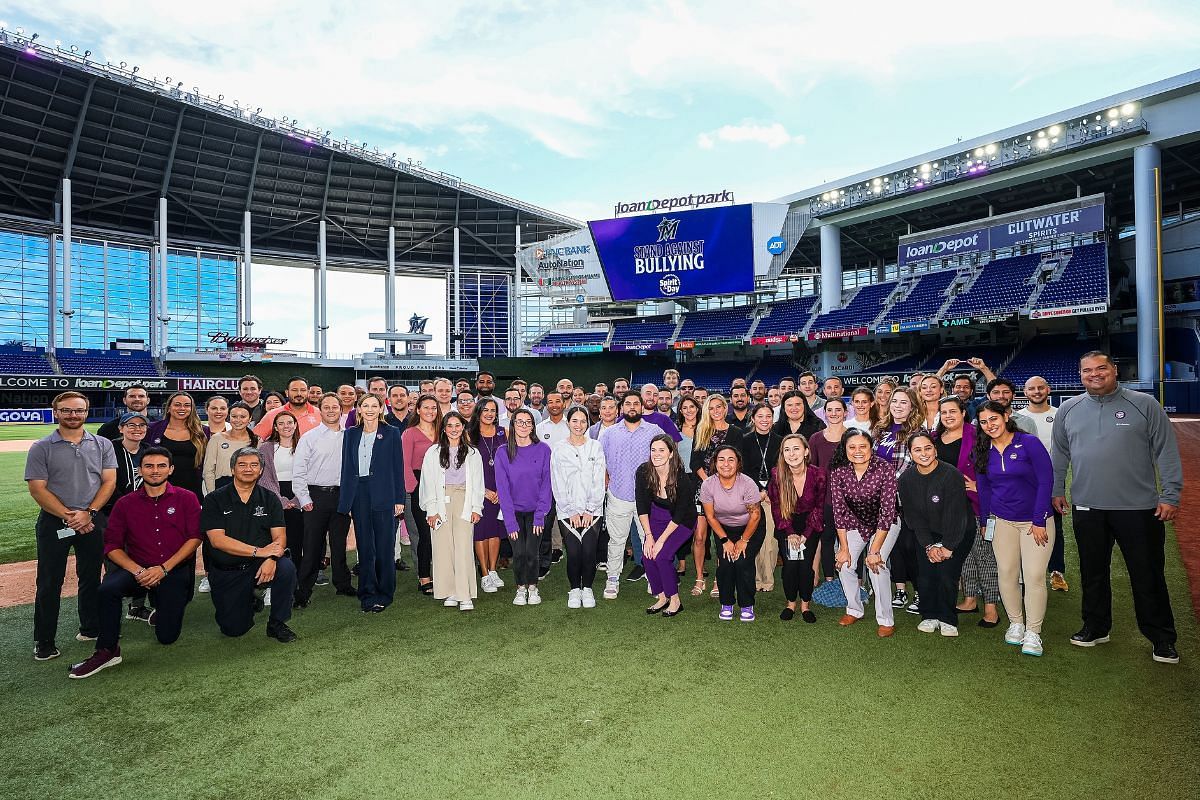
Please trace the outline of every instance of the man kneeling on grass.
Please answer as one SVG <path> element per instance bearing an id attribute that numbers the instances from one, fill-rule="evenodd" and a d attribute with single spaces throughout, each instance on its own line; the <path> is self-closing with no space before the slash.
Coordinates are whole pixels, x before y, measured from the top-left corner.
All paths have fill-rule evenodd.
<path id="1" fill-rule="evenodd" d="M 119 641 L 123 598 L 154 592 L 156 607 L 148 619 L 160 644 L 170 644 L 178 640 L 186 607 L 191 598 L 194 573 L 194 556 L 202 538 L 199 530 L 200 504 L 193 492 L 172 486 L 167 481 L 173 470 L 170 452 L 163 447 L 151 447 L 142 452 L 140 463 L 141 487 L 120 498 L 113 507 L 104 536 L 104 554 L 116 567 L 108 571 L 98 590 L 99 632 L 95 653 L 85 661 L 72 666 L 69 678 L 87 678 L 101 670 L 122 663 Z"/>
<path id="2" fill-rule="evenodd" d="M 255 594 L 255 586 L 270 590 L 272 601 L 266 635 L 284 643 L 295 641 L 297 635 L 285 624 L 291 615 L 297 578 L 295 566 L 285 554 L 286 531 L 282 504 L 277 494 L 258 485 L 264 464 L 262 454 L 253 447 L 241 447 L 231 457 L 232 482 L 208 494 L 204 499 L 200 524 L 207 537 L 204 554 L 218 626 L 225 635 L 235 637 L 245 634 L 254 624 L 254 614 L 263 608 L 263 602 Z"/>

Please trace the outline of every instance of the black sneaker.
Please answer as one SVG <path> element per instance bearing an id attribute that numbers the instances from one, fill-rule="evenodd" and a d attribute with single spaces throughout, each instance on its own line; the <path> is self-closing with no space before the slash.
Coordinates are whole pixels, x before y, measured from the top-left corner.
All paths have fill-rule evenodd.
<path id="1" fill-rule="evenodd" d="M 354 597 L 357 598 L 357 591 L 353 586 L 348 588 L 340 588 L 335 591 L 335 595 L 340 596 Z"/>
<path id="2" fill-rule="evenodd" d="M 297 638 L 296 634 L 283 622 L 272 621 L 268 623 L 266 632 L 267 636 L 273 638 L 282 643 L 289 643 L 294 642 Z"/>
<path id="3" fill-rule="evenodd" d="M 253 613 L 257 613 L 262 612 L 265 608 L 265 602 L 263 596 L 255 593 L 252 598 L 251 604 Z"/>
<path id="4" fill-rule="evenodd" d="M 539 570 L 538 579 L 539 582 L 546 579 L 550 572 L 549 565 L 545 568 Z"/>
<path id="5" fill-rule="evenodd" d="M 413 568 L 402 558 L 401 559 L 397 559 L 395 563 L 397 571 L 401 572 L 405 571 L 409 571 Z"/>
<path id="6" fill-rule="evenodd" d="M 1179 663 L 1179 656 L 1175 646 L 1172 644 L 1160 644 L 1153 647 L 1152 657 L 1153 661 L 1161 663 L 1174 664 Z"/>
<path id="7" fill-rule="evenodd" d="M 1099 644 L 1108 643 L 1111 637 L 1106 633 L 1101 635 L 1085 627 L 1069 638 L 1072 645 L 1083 647 L 1093 647 Z"/>
<path id="8" fill-rule="evenodd" d="M 563 556 L 563 551 L 559 549 L 553 549 L 551 553 L 551 564 L 557 564 L 562 560 Z"/>
<path id="9" fill-rule="evenodd" d="M 145 606 L 140 606 L 130 605 L 125 618 L 128 620 L 141 621 L 150 624 L 152 613 L 150 609 Z"/>
<path id="10" fill-rule="evenodd" d="M 40 642 L 35 644 L 34 653 L 34 659 L 37 661 L 47 661 L 59 657 L 60 653 L 53 642 Z"/>
<path id="11" fill-rule="evenodd" d="M 320 569 L 317 574 L 315 581 L 315 586 L 325 586 L 329 584 L 329 581 L 327 577 L 324 569 Z"/>
<path id="12" fill-rule="evenodd" d="M 908 604 L 908 596 L 906 591 L 902 589 L 895 590 L 892 600 L 892 606 L 895 608 L 900 608 Z"/>
<path id="13" fill-rule="evenodd" d="M 308 607 L 310 603 L 310 599 L 302 599 L 298 597 L 294 597 L 293 602 L 293 609 L 304 609 Z"/>
<path id="14" fill-rule="evenodd" d="M 640 565 L 635 564 L 626 577 L 626 581 L 631 582 L 635 582 L 645 578 L 645 569 Z"/>
<path id="15" fill-rule="evenodd" d="M 350 569 L 351 573 L 355 576 L 359 576 L 359 566 L 357 563 Z"/>

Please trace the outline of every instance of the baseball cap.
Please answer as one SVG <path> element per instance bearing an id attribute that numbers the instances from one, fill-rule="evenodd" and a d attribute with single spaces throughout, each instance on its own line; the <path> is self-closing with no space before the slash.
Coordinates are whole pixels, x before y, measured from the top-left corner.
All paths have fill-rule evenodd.
<path id="1" fill-rule="evenodd" d="M 120 416 L 119 421 L 119 425 L 124 425 L 134 419 L 141 419 L 145 422 L 149 422 L 148 418 L 145 414 L 138 412 L 127 411 Z"/>

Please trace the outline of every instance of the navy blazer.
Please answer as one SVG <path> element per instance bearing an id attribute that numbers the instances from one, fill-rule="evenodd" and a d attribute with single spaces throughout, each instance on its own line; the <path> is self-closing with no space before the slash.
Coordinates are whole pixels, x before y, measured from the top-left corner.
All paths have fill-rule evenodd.
<path id="1" fill-rule="evenodd" d="M 372 503 L 372 511 L 392 511 L 394 506 L 406 503 L 401 435 L 400 431 L 390 425 L 380 424 L 375 434 L 377 438 L 372 453 L 370 480 L 369 485 Z M 358 449 L 364 430 L 357 426 L 346 430 L 343 437 L 342 468 L 338 512 L 350 514 L 358 485 Z"/>

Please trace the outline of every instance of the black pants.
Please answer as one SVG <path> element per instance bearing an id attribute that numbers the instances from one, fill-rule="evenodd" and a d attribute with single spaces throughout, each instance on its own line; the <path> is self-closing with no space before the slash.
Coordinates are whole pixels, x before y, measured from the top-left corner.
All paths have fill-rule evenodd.
<path id="1" fill-rule="evenodd" d="M 1154 516 L 1154 509 L 1126 511 L 1092 509 L 1085 511 L 1075 507 L 1072 518 L 1079 557 L 1083 625 L 1096 634 L 1108 634 L 1112 625 L 1111 557 L 1114 542 L 1120 547 L 1130 579 L 1137 622 L 1140 632 L 1154 644 L 1176 644 L 1176 633 L 1164 571 L 1165 524 Z"/>
<path id="2" fill-rule="evenodd" d="M 834 521 L 832 503 L 827 503 L 823 510 L 823 527 L 820 538 L 821 546 L 821 569 L 825 580 L 838 580 L 835 557 L 835 546 L 838 542 L 836 525 Z"/>
<path id="3" fill-rule="evenodd" d="M 918 557 L 924 558 L 913 531 L 907 524 L 902 521 L 900 531 L 888 560 L 892 582 L 897 583 L 913 583 L 915 587 L 919 580 L 920 568 Z"/>
<path id="4" fill-rule="evenodd" d="M 304 527 L 303 512 L 298 508 L 284 510 L 286 541 L 289 556 L 295 565 L 299 566 L 302 562 L 304 550 Z M 279 486 L 279 492 L 282 498 L 293 501 L 294 497 L 290 481 L 280 481 Z"/>
<path id="5" fill-rule="evenodd" d="M 431 578 L 432 552 L 431 532 L 429 527 L 425 510 L 420 506 L 419 501 L 418 491 L 414 491 L 409 494 L 409 503 L 412 508 L 416 531 L 410 531 L 410 542 L 416 534 L 415 550 L 417 557 L 417 565 L 418 579 Z M 415 470 L 419 481 L 420 470 Z"/>
<path id="6" fill-rule="evenodd" d="M 144 589 L 138 586 L 134 593 L 126 595 L 130 600 L 130 609 L 147 607 L 147 598 L 148 592 Z M 105 579 L 110 574 L 120 568 L 106 556 L 103 561 L 103 574 Z"/>
<path id="7" fill-rule="evenodd" d="M 596 518 L 591 526 L 584 531 L 582 538 L 578 537 L 571 526 L 563 522 L 559 522 L 561 535 L 566 551 L 568 580 L 571 589 L 591 588 L 596 575 L 599 532 L 603 518 Z"/>
<path id="8" fill-rule="evenodd" d="M 34 638 L 37 643 L 53 643 L 56 637 L 62 588 L 69 554 L 74 548 L 78 583 L 78 605 L 79 631 L 89 636 L 99 636 L 98 592 L 103 558 L 103 540 L 106 518 L 101 512 L 92 517 L 95 529 L 87 534 L 78 534 L 62 539 L 58 538 L 57 531 L 66 527 L 62 520 L 41 511 L 37 518 L 35 529 L 37 559 L 34 619 Z"/>
<path id="9" fill-rule="evenodd" d="M 297 599 L 306 602 L 310 599 L 317 576 L 323 562 L 327 536 L 329 547 L 333 582 L 337 590 L 353 591 L 350 573 L 347 566 L 346 545 L 350 522 L 350 515 L 338 513 L 339 487 L 309 487 L 313 507 L 311 511 L 303 512 L 304 542 L 302 549 L 303 557 L 300 565 L 296 593 Z"/>
<path id="10" fill-rule="evenodd" d="M 785 597 L 788 602 L 795 602 L 798 598 L 804 602 L 810 602 L 812 597 L 816 563 L 813 558 L 817 543 L 811 539 L 805 540 L 803 557 L 796 560 L 789 559 L 787 537 L 779 537 L 779 552 L 783 559 L 782 580 Z"/>
<path id="11" fill-rule="evenodd" d="M 257 562 L 252 566 L 243 570 L 221 569 L 210 565 L 208 574 L 217 624 L 222 633 L 235 638 L 244 634 L 254 625 L 254 590 L 257 583 Z M 292 561 L 286 557 L 277 559 L 274 579 L 262 587 L 272 589 L 272 603 L 269 617 L 272 622 L 285 622 L 291 617 L 296 581 L 296 571 Z"/>
<path id="12" fill-rule="evenodd" d="M 959 582 L 963 565 L 974 543 L 974 534 L 968 534 L 952 552 L 951 558 L 936 564 L 931 563 L 924 551 L 919 554 L 917 587 L 919 596 L 919 609 L 922 619 L 932 619 L 957 627 L 958 621 L 957 603 Z"/>
<path id="13" fill-rule="evenodd" d="M 179 565 L 165 576 L 155 588 L 155 609 L 154 630 L 157 640 L 162 644 L 172 644 L 179 638 L 186 607 L 190 600 L 195 570 L 193 559 Z M 100 627 L 97 649 L 113 649 L 118 645 L 121 627 L 123 598 L 145 595 L 146 590 L 138 584 L 133 574 L 122 568 L 118 567 L 108 571 L 98 590 Z"/>
<path id="14" fill-rule="evenodd" d="M 517 539 L 512 542 L 513 557 L 512 564 L 515 582 L 519 586 L 536 585 L 538 580 L 541 540 L 549 538 L 549 532 L 545 531 L 541 534 L 534 534 L 533 529 L 534 512 L 515 511 L 518 534 Z"/>
<path id="15" fill-rule="evenodd" d="M 1056 572 L 1065 573 L 1065 539 L 1062 515 L 1056 511 L 1053 512 L 1055 536 L 1052 548 L 1052 553 L 1046 570 L 1051 573 Z"/>
<path id="16" fill-rule="evenodd" d="M 549 512 L 546 517 L 546 523 L 539 548 L 539 575 L 548 572 L 552 563 L 552 531 L 551 527 L 556 519 L 556 503 L 552 501 Z"/>
<path id="17" fill-rule="evenodd" d="M 717 555 L 716 580 L 722 605 L 736 605 L 743 608 L 753 606 L 755 595 L 755 559 L 766 537 L 764 527 L 761 523 L 749 540 L 745 553 L 735 561 L 728 560 L 724 552 L 722 543 Z M 723 525 L 723 529 L 731 541 L 738 542 L 745 533 L 745 526 Z"/>

